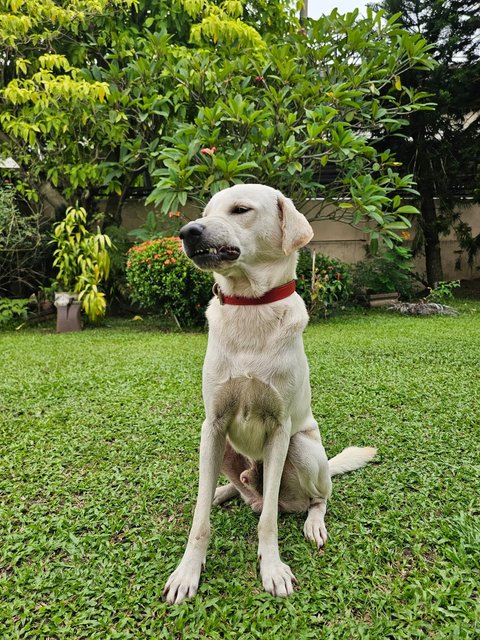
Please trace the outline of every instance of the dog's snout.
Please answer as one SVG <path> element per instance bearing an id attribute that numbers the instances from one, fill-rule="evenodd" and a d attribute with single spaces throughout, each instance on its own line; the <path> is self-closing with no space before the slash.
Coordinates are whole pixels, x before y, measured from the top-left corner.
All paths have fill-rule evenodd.
<path id="1" fill-rule="evenodd" d="M 202 235 L 205 228 L 203 224 L 196 222 L 190 222 L 181 228 L 179 235 L 180 239 L 186 241 L 195 239 Z"/>

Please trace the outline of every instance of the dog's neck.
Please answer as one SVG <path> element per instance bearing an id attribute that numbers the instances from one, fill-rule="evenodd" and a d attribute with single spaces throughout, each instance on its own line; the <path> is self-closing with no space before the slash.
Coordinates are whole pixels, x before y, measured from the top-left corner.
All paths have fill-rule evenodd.
<path id="1" fill-rule="evenodd" d="M 228 275 L 214 272 L 214 277 L 224 295 L 230 296 L 234 296 L 259 298 L 269 291 L 290 281 L 296 277 L 296 270 L 297 254 L 292 255 L 283 257 L 277 262 L 263 265 L 259 270 L 258 265 L 250 269 L 247 264 L 237 271 L 233 270 Z"/>

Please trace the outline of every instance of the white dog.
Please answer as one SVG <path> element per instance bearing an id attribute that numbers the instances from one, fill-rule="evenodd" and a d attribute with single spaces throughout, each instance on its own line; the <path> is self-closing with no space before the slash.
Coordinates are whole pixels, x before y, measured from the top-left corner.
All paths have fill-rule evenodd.
<path id="1" fill-rule="evenodd" d="M 376 449 L 350 447 L 328 462 L 310 406 L 309 371 L 301 336 L 308 320 L 304 303 L 295 290 L 296 250 L 307 244 L 313 235 L 310 224 L 279 191 L 263 185 L 251 184 L 234 186 L 216 194 L 208 204 L 201 218 L 184 226 L 180 233 L 186 253 L 200 269 L 214 271 L 216 294 L 208 308 L 209 339 L 203 372 L 203 392 L 206 415 L 201 434 L 198 498 L 186 550 L 180 564 L 167 581 L 164 592 L 167 602 L 176 603 L 196 594 L 210 536 L 210 513 L 212 502 L 218 504 L 239 493 L 260 515 L 258 528 L 260 569 L 264 589 L 275 596 L 286 596 L 292 593 L 296 580 L 289 567 L 281 560 L 278 548 L 277 517 L 279 507 L 287 511 L 309 511 L 304 528 L 305 537 L 322 547 L 327 536 L 324 520 L 327 500 L 331 492 L 331 476 L 360 468 L 373 458 Z M 232 482 L 215 490 L 223 461 L 223 470 Z"/>

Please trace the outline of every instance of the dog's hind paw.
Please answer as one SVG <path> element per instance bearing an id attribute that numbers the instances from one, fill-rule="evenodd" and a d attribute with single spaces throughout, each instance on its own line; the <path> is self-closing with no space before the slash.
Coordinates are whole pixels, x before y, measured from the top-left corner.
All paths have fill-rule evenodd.
<path id="1" fill-rule="evenodd" d="M 228 483 L 230 484 L 219 486 L 216 488 L 212 504 L 215 506 L 222 504 L 225 502 L 238 495 L 238 490 L 232 483 Z"/>
<path id="2" fill-rule="evenodd" d="M 322 518 L 307 517 L 304 527 L 304 534 L 306 539 L 312 542 L 320 549 L 326 544 L 327 540 L 327 532 L 322 516 Z"/>

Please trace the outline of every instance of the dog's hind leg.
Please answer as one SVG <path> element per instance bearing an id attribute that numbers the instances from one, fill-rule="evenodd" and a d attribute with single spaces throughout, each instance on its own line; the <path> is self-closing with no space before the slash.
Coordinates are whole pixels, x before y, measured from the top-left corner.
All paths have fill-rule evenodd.
<path id="1" fill-rule="evenodd" d="M 218 486 L 215 491 L 214 499 L 213 500 L 213 505 L 219 505 L 239 495 L 239 492 L 235 485 L 231 482 L 226 485 Z"/>
<path id="2" fill-rule="evenodd" d="M 218 505 L 238 495 L 250 506 L 258 504 L 258 494 L 244 479 L 245 474 L 255 467 L 255 463 L 251 460 L 234 449 L 227 438 L 222 468 L 222 473 L 231 481 L 227 485 L 217 487 L 212 505 Z"/>
<path id="3" fill-rule="evenodd" d="M 318 549 L 321 549 L 325 544 L 327 540 L 327 532 L 325 524 L 325 519 L 327 500 L 325 499 L 312 499 L 310 505 L 307 518 L 304 525 L 304 534 L 306 539 L 315 543 Z"/>
<path id="4" fill-rule="evenodd" d="M 308 515 L 304 527 L 304 534 L 307 539 L 314 542 L 319 549 L 326 543 L 327 535 L 325 520 L 327 501 L 331 493 L 331 476 L 328 461 L 318 429 L 314 428 L 307 431 L 296 433 L 291 440 L 288 457 L 296 472 L 297 476 L 299 494 L 309 498 Z"/>

